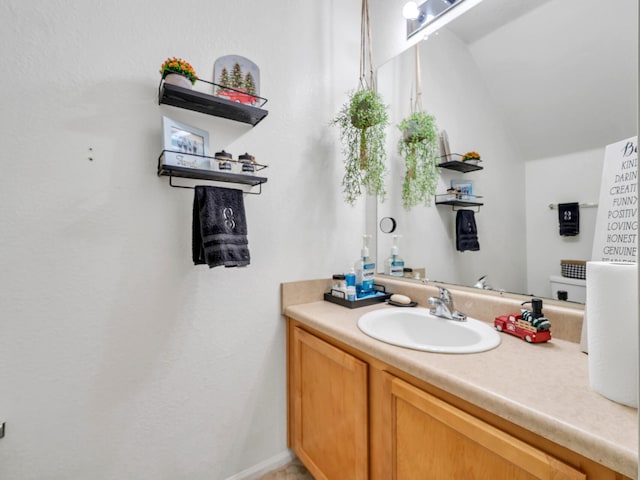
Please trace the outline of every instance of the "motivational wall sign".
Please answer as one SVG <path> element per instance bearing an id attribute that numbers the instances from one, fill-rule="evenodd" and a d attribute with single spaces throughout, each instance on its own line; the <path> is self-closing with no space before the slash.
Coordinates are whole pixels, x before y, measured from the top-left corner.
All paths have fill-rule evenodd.
<path id="1" fill-rule="evenodd" d="M 636 262 L 638 245 L 638 201 L 637 178 L 638 173 L 637 136 L 606 146 L 603 171 L 592 256 L 592 260 L 597 261 L 626 262 Z"/>

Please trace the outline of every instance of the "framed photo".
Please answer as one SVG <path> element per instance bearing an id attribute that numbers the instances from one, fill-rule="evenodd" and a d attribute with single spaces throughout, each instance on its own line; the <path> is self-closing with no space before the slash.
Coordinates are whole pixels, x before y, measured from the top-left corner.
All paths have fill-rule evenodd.
<path id="1" fill-rule="evenodd" d="M 444 161 L 451 161 L 451 155 L 448 136 L 446 130 L 442 130 L 439 136 L 440 150 L 440 154 L 444 159 Z"/>
<path id="2" fill-rule="evenodd" d="M 473 187 L 473 180 L 459 180 L 451 179 L 451 188 L 458 190 L 459 194 L 465 196 L 474 196 Z"/>
<path id="3" fill-rule="evenodd" d="M 205 131 L 176 121 L 164 116 L 162 117 L 163 135 L 163 148 L 165 151 L 163 157 L 163 164 L 189 168 L 210 170 L 209 147 L 209 134 Z"/>

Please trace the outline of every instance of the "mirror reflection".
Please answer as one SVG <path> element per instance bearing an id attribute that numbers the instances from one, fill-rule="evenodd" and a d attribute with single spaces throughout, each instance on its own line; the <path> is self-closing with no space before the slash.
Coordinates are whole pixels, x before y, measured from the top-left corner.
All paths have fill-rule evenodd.
<path id="1" fill-rule="evenodd" d="M 414 46 L 378 69 L 378 89 L 390 107 L 388 199 L 377 204 L 377 220 L 391 216 L 397 223 L 393 234 L 377 231 L 377 264 L 380 271 L 391 253 L 394 235 L 399 235 L 398 250 L 408 268 L 423 269 L 430 280 L 557 298 L 552 293 L 551 279 L 561 276 L 561 260 L 590 260 L 605 146 L 637 134 L 638 26 L 638 6 L 636 0 L 620 0 L 612 3 L 593 0 L 485 0 L 419 44 L 422 101 L 426 111 L 435 116 L 439 131 L 446 131 L 451 153 L 479 152 L 483 169 L 467 173 L 440 169 L 436 194 L 445 194 L 454 182 L 461 182 L 481 197 L 482 206 L 473 208 L 479 246 L 479 251 L 456 251 L 456 212 L 452 206 L 417 206 L 408 211 L 403 208 L 400 191 L 405 170 L 404 159 L 396 153 L 401 133 L 396 126 L 410 113 L 416 82 Z M 560 236 L 558 210 L 548 206 L 572 202 L 581 202 L 579 235 Z M 579 294 L 570 293 L 568 301 L 583 301 Z"/>

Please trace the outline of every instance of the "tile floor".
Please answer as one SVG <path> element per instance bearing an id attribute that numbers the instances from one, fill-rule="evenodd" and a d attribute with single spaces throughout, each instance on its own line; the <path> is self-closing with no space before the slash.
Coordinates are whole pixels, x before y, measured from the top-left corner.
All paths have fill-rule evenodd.
<path id="1" fill-rule="evenodd" d="M 298 459 L 296 459 L 288 464 L 261 477 L 259 480 L 314 480 L 311 475 Z"/>

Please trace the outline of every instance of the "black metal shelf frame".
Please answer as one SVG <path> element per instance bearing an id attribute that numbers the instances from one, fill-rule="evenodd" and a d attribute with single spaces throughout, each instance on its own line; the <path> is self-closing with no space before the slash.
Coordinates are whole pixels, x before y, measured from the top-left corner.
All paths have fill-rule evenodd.
<path id="1" fill-rule="evenodd" d="M 268 178 L 255 175 L 232 173 L 221 171 L 199 169 L 172 165 L 163 164 L 163 158 L 166 152 L 177 153 L 184 153 L 170 150 L 163 150 L 158 158 L 158 168 L 157 172 L 158 176 L 168 176 L 170 186 L 176 188 L 194 188 L 192 187 L 177 185 L 173 183 L 173 177 L 241 184 L 248 185 L 252 187 L 259 186 L 260 190 L 257 192 L 246 191 L 247 194 L 261 194 L 262 188 L 262 184 L 267 182 Z M 191 156 L 196 156 L 216 163 L 221 160 L 209 156 L 188 154 Z M 253 163 L 256 172 L 268 167 L 261 164 Z M 235 164 L 242 164 L 242 162 L 230 159 L 223 161 Z"/>
<path id="2" fill-rule="evenodd" d="M 451 206 L 454 211 L 461 208 L 476 207 L 478 212 L 484 204 L 476 200 L 483 197 L 475 195 L 469 195 L 457 193 L 453 194 L 447 194 L 435 195 L 435 204 Z M 453 154 L 444 155 L 440 157 L 443 161 L 437 165 L 438 167 L 465 173 L 481 170 L 484 168 L 476 164 L 469 163 L 469 161 L 462 161 L 463 155 L 452 153 Z"/>

